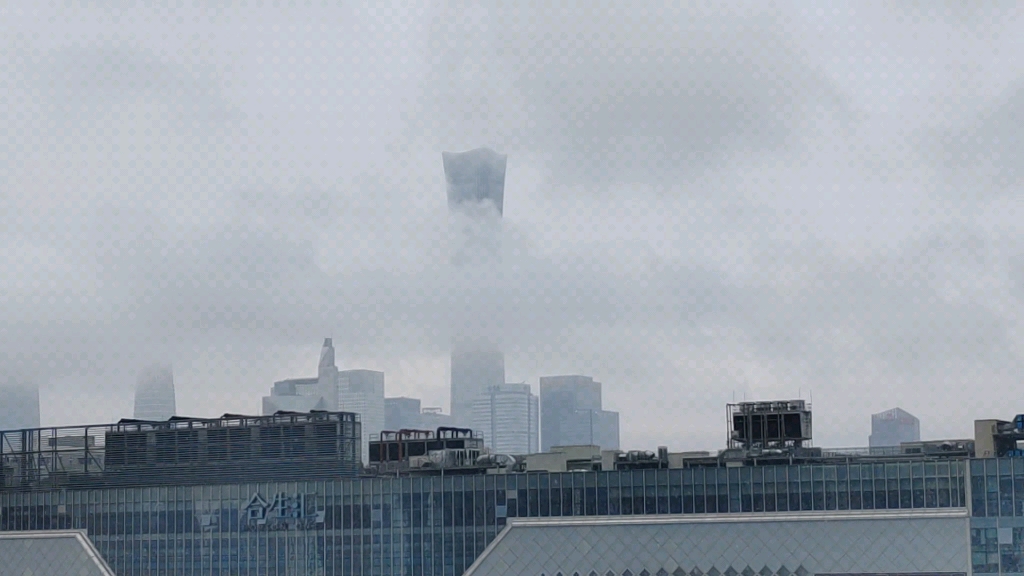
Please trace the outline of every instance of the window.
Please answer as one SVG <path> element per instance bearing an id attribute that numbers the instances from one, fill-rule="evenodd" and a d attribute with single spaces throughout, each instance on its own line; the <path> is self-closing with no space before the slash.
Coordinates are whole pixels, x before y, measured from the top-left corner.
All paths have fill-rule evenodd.
<path id="1" fill-rule="evenodd" d="M 999 512 L 999 480 L 998 475 L 993 474 L 986 471 L 985 480 L 985 501 L 986 515 L 990 517 L 997 517 Z"/>
<path id="2" fill-rule="evenodd" d="M 750 510 L 756 512 L 764 512 L 764 469 L 760 468 L 754 470 L 751 476 L 751 506 Z"/>
<path id="3" fill-rule="evenodd" d="M 970 463 L 971 475 L 971 484 L 972 500 L 971 504 L 972 510 L 972 514 L 977 517 L 984 517 L 986 516 L 984 462 L 976 460 Z"/>
<path id="4" fill-rule="evenodd" d="M 971 528 L 971 534 L 972 566 L 974 573 L 997 573 L 999 570 L 999 557 L 998 548 L 997 529 L 993 528 Z"/>
<path id="5" fill-rule="evenodd" d="M 728 511 L 733 513 L 742 511 L 741 503 L 740 474 L 740 468 L 725 469 L 727 473 L 728 499 Z"/>
<path id="6" fill-rule="evenodd" d="M 683 470 L 670 470 L 669 481 L 668 506 L 668 512 L 672 514 L 679 514 L 683 512 Z"/>
<path id="7" fill-rule="evenodd" d="M 705 470 L 701 469 L 693 470 L 694 473 L 692 486 L 694 491 L 693 506 L 694 513 L 705 513 L 707 510 L 707 502 L 705 492 Z"/>
<path id="8" fill-rule="evenodd" d="M 1004 470 L 1001 468 L 999 478 L 999 515 L 1006 517 L 1014 515 L 1013 497 L 1014 493 L 1013 486 L 1013 479 L 1008 468 Z"/>

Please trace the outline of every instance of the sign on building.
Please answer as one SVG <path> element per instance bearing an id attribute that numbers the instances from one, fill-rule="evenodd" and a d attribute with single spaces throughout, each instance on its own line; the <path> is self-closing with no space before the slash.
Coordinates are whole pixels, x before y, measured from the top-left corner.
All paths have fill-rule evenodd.
<path id="1" fill-rule="evenodd" d="M 257 492 L 252 495 L 242 509 L 241 519 L 244 530 L 285 530 L 290 528 L 301 529 L 307 529 L 324 522 L 324 511 L 313 509 L 315 502 L 314 498 L 309 498 L 307 507 L 307 495 L 299 493 L 298 494 L 276 493 L 269 500 Z"/>

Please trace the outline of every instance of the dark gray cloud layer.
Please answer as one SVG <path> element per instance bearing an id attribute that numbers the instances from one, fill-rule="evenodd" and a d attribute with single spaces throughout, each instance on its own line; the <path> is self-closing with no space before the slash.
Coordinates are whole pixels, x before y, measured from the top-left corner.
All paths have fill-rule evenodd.
<path id="1" fill-rule="evenodd" d="M 11 13 L 0 75 L 12 113 L 0 119 L 4 142 L 0 196 L 0 368 L 36 374 L 43 387 L 43 422 L 63 424 L 126 415 L 136 368 L 157 357 L 174 362 L 182 413 L 250 411 L 273 380 L 312 371 L 319 338 L 334 336 L 342 366 L 384 369 L 390 393 L 424 395 L 427 404 L 445 405 L 447 352 L 453 328 L 493 333 L 507 350 L 510 381 L 563 372 L 587 372 L 606 384 L 606 401 L 623 412 L 623 439 L 628 445 L 712 448 L 722 444 L 721 406 L 732 397 L 814 396 L 820 444 L 863 444 L 869 412 L 899 405 L 923 417 L 926 435 L 965 435 L 972 417 L 1010 416 L 998 398 L 1015 390 L 1022 349 L 1017 320 L 1024 291 L 1024 251 L 1018 225 L 1020 152 L 1015 145 L 1022 68 L 1010 58 L 1023 36 L 1013 7 L 833 5 L 827 12 L 797 4 L 732 4 L 697 10 L 666 2 L 631 11 L 614 2 L 566 12 L 543 4 L 500 3 L 316 8 L 51 9 Z M 500 263 L 484 258 L 455 272 L 448 270 L 449 237 L 440 152 L 483 145 L 510 154 Z"/>

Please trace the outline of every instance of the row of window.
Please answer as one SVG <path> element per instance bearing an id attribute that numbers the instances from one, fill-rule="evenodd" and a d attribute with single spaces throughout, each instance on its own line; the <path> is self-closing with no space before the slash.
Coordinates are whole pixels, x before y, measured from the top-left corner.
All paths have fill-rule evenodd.
<path id="1" fill-rule="evenodd" d="M 461 573 L 504 526 L 507 517 L 714 513 L 964 507 L 967 472 L 963 462 L 885 464 L 881 465 L 792 466 L 502 475 L 467 477 L 384 478 L 272 484 L 124 489 L 38 493 L 0 493 L 0 530 L 86 528 L 118 574 L 216 573 L 243 565 L 242 574 L 258 566 L 274 566 L 269 573 L 293 571 L 293 547 L 317 543 L 315 557 L 327 567 L 353 574 L 409 573 L 439 575 Z"/>
<path id="2" fill-rule="evenodd" d="M 1024 528 L 981 528 L 971 527 L 971 538 L 972 566 L 975 574 L 1019 573 L 1024 572 Z"/>
<path id="3" fill-rule="evenodd" d="M 917 462 L 913 463 L 774 466 L 728 468 L 709 468 L 559 473 L 539 473 L 468 476 L 344 479 L 327 482 L 335 486 L 333 494 L 387 495 L 446 490 L 460 491 L 606 487 L 715 486 L 727 485 L 756 487 L 775 483 L 882 480 L 907 485 L 928 479 L 961 478 L 965 476 L 964 462 Z M 41 492 L 18 495 L 24 504 L 70 503 L 67 498 L 77 498 L 77 502 L 96 504 L 114 499 L 109 493 L 123 494 L 118 501 L 162 502 L 192 500 L 223 500 L 245 498 L 254 486 L 230 484 L 218 486 L 165 487 Z M 322 482 L 286 483 L 290 486 L 322 486 Z"/>
<path id="4" fill-rule="evenodd" d="M 972 515 L 976 517 L 1024 517 L 1024 458 L 1005 458 L 1001 459 L 977 460 L 971 462 L 970 468 L 971 478 L 971 505 Z"/>
<path id="5" fill-rule="evenodd" d="M 351 530 L 391 528 L 503 526 L 507 517 L 532 517 L 809 511 L 940 508 L 963 506 L 963 489 L 947 479 L 931 479 L 916 486 L 902 488 L 873 484 L 862 486 L 860 482 L 835 482 L 768 485 L 758 492 L 742 488 L 720 486 L 721 493 L 708 491 L 706 487 L 669 487 L 664 490 L 600 488 L 526 489 L 513 491 L 445 492 L 406 495 L 374 504 L 340 504 L 305 510 L 288 517 L 302 519 L 318 528 Z M 218 531 L 246 531 L 253 519 L 242 503 L 224 503 L 224 507 L 210 511 L 194 511 L 187 503 L 184 510 L 143 511 L 137 506 L 110 505 L 98 508 L 91 506 L 56 506 L 7 506 L 0 509 L 0 530 L 26 530 L 66 528 L 78 523 L 95 535 L 190 533 L 212 528 Z"/>
<path id="6" fill-rule="evenodd" d="M 345 497 L 346 504 L 323 505 L 324 498 L 308 498 L 302 509 L 286 510 L 286 516 L 273 513 L 278 510 L 254 509 L 243 500 L 213 503 L 211 508 L 196 510 L 193 502 L 183 502 L 180 510 L 175 504 L 157 512 L 135 503 L 107 503 L 99 505 L 48 505 L 26 506 L 11 505 L 10 498 L 0 498 L 0 530 L 30 530 L 68 527 L 76 523 L 96 534 L 144 534 L 189 533 L 211 528 L 220 531 L 243 531 L 255 521 L 298 519 L 320 528 L 345 530 L 453 526 L 503 526 L 507 517 L 529 517 L 808 511 L 941 508 L 964 506 L 964 487 L 957 479 L 933 478 L 913 482 L 861 481 L 797 482 L 781 484 L 594 488 L 564 488 L 430 492 L 367 498 Z"/>

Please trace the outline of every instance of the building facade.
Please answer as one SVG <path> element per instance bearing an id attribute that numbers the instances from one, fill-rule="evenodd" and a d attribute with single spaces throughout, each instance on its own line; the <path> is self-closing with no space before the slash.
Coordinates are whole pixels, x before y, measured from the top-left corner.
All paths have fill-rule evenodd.
<path id="1" fill-rule="evenodd" d="M 326 396 L 318 378 L 300 378 L 275 382 L 271 390 L 271 394 L 262 398 L 262 414 L 271 415 L 279 411 L 308 412 L 312 410 L 325 410 L 336 409 L 336 392 Z M 329 403 L 328 398 L 333 398 Z"/>
<path id="2" fill-rule="evenodd" d="M 362 451 L 364 463 L 368 461 L 368 445 L 371 438 L 385 429 L 385 381 L 383 372 L 368 370 L 347 370 L 338 372 L 337 379 L 338 398 L 337 403 L 339 409 L 360 414 L 362 425 Z"/>
<path id="3" fill-rule="evenodd" d="M 996 572 L 1001 562 L 1008 568 L 1022 556 L 1015 544 L 1019 529 L 1011 528 L 1008 544 L 999 544 L 1003 529 L 1024 518 L 1017 516 L 971 518 L 969 545 L 966 522 L 925 521 L 929 512 L 953 519 L 968 515 L 970 485 L 987 486 L 987 461 L 824 464 L 648 470 L 349 479 L 186 486 L 162 486 L 26 492 L 0 491 L 0 530 L 84 529 L 115 572 L 122 576 L 180 574 L 248 574 L 463 575 L 514 518 L 551 522 L 600 517 L 633 527 L 602 533 L 591 525 L 544 530 L 545 539 L 574 543 L 561 552 L 576 550 L 578 561 L 566 565 L 547 548 L 522 543 L 514 551 L 537 569 L 518 573 L 555 576 L 554 564 L 582 574 L 655 576 L 675 562 L 692 574 L 763 574 L 764 565 L 736 563 L 707 562 L 697 549 L 686 563 L 636 539 L 659 517 L 683 525 L 733 517 L 732 530 L 707 525 L 703 532 L 680 532 L 681 541 L 697 542 L 697 535 L 718 534 L 718 541 L 699 540 L 713 549 L 743 550 L 754 545 L 743 540 L 748 532 L 770 533 L 789 538 L 775 553 L 779 565 L 765 563 L 774 576 L 823 574 L 815 566 L 846 566 L 877 573 L 967 573 L 971 548 L 975 574 Z M 958 553 L 949 563 L 911 561 L 873 564 L 874 570 L 851 564 L 811 564 L 809 558 L 865 554 L 876 537 L 865 544 L 853 535 L 939 533 L 926 541 L 893 536 L 901 551 L 924 555 L 933 546 Z M 992 512 L 1024 510 L 1017 504 L 1012 462 L 1007 462 L 1011 503 L 1002 507 L 1003 493 L 995 491 Z M 890 515 L 859 521 L 848 516 L 857 511 Z M 991 462 L 998 487 L 1003 462 Z M 642 563 L 622 560 L 648 551 Z M 814 540 L 801 543 L 797 536 L 814 532 Z M 599 543 L 615 539 L 621 539 L 607 551 Z M 851 522 L 863 522 L 871 529 L 853 530 Z M 608 556 L 615 551 L 623 557 L 614 564 Z M 895 557 L 892 548 L 881 559 Z"/>
<path id="4" fill-rule="evenodd" d="M 312 410 L 322 410 L 335 411 L 340 409 L 339 378 L 339 371 L 335 363 L 335 351 L 332 338 L 326 338 L 322 346 L 318 362 L 317 376 L 309 378 L 295 378 L 275 382 L 271 390 L 271 394 L 262 398 L 262 414 L 271 415 L 278 411 L 308 412 Z"/>
<path id="5" fill-rule="evenodd" d="M 40 411 L 39 390 L 36 385 L 23 381 L 8 378 L 6 382 L 0 380 L 0 430 L 7 430 L 25 428 L 35 428 L 40 426 Z"/>
<path id="6" fill-rule="evenodd" d="M 338 382 L 339 370 L 336 365 L 336 355 L 332 338 L 326 338 L 322 346 L 318 363 L 317 382 L 321 393 L 332 410 L 339 410 L 338 394 L 339 380 Z"/>
<path id="7" fill-rule="evenodd" d="M 503 214 L 504 187 L 507 157 L 485 147 L 461 153 L 443 152 L 442 157 L 446 183 L 447 200 L 453 228 L 449 263 L 456 268 L 468 265 L 478 258 L 500 261 L 500 220 Z M 484 318 L 474 318 L 466 323 L 473 326 L 457 325 L 452 327 L 450 415 L 457 426 L 471 426 L 475 399 L 492 386 L 505 385 L 505 366 L 503 353 L 496 344 L 496 335 L 480 333 L 476 326 L 482 322 L 488 324 Z M 496 311 L 479 309 L 478 314 L 487 315 Z"/>
<path id="8" fill-rule="evenodd" d="M 896 447 L 905 442 L 919 442 L 921 438 L 920 433 L 920 422 L 918 418 L 899 408 L 894 408 L 887 411 L 872 415 L 871 434 L 869 438 L 869 446 L 875 448 Z"/>
<path id="9" fill-rule="evenodd" d="M 134 418 L 142 420 L 166 420 L 176 414 L 176 401 L 172 366 L 161 364 L 147 367 L 139 375 L 134 400 Z"/>
<path id="10" fill-rule="evenodd" d="M 455 425 L 450 414 L 443 413 L 441 408 L 437 407 L 423 407 L 420 416 L 420 426 L 425 430 L 435 430 L 439 427 L 450 427 Z"/>
<path id="11" fill-rule="evenodd" d="M 562 433 L 560 445 L 589 445 L 598 446 L 605 450 L 616 450 L 620 449 L 619 428 L 619 413 L 611 411 L 585 409 L 575 411 L 560 423 Z"/>
<path id="12" fill-rule="evenodd" d="M 484 395 L 489 388 L 505 384 L 504 356 L 501 352 L 472 350 L 454 350 L 451 356 L 451 416 L 456 425 L 469 427 L 473 422 L 474 404 L 479 396 Z"/>
<path id="13" fill-rule="evenodd" d="M 527 384 L 506 384 L 501 386 L 494 386 L 478 397 L 474 405 L 473 430 L 482 432 L 486 446 L 496 453 L 511 455 L 524 455 L 538 452 L 538 433 L 539 425 L 538 400 Z"/>
<path id="14" fill-rule="evenodd" d="M 422 420 L 420 416 L 422 408 L 420 399 L 405 397 L 392 397 L 390 398 L 385 398 L 384 407 L 385 414 L 384 421 L 384 429 L 394 431 L 406 429 L 419 429 L 422 425 Z"/>
<path id="15" fill-rule="evenodd" d="M 541 376 L 540 383 L 541 435 L 541 449 L 546 452 L 555 446 L 584 445 L 597 445 L 605 449 L 619 449 L 619 426 L 618 413 L 602 410 L 601 383 L 594 381 L 592 377 L 580 375 Z"/>

